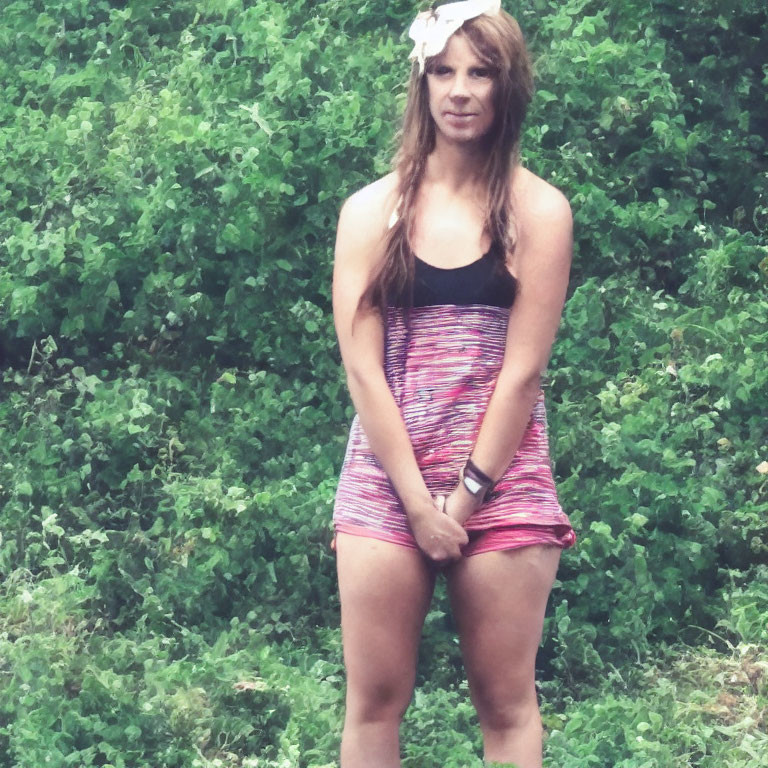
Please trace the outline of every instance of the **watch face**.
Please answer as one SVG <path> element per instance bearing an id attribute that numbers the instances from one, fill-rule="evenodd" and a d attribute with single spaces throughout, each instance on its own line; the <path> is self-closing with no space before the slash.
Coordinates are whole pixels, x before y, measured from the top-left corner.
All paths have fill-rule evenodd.
<path id="1" fill-rule="evenodd" d="M 469 477 L 463 477 L 463 482 L 468 491 L 473 495 L 477 495 L 479 493 L 483 486 L 475 480 Z"/>

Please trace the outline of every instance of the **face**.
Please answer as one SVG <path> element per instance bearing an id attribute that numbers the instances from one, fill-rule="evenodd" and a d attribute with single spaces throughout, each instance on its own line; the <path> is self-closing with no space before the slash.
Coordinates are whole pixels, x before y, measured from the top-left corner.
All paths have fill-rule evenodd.
<path id="1" fill-rule="evenodd" d="M 476 56 L 464 35 L 452 35 L 443 52 L 432 64 L 426 74 L 428 88 L 430 112 L 435 122 L 437 132 L 450 141 L 460 143 L 477 141 L 489 131 L 495 116 L 493 97 L 495 74 L 481 59 Z"/>

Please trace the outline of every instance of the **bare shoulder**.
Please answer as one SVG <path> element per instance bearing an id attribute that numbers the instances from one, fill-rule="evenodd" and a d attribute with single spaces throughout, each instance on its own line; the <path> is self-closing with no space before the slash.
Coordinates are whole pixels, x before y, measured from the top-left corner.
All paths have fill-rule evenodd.
<path id="1" fill-rule="evenodd" d="M 569 265 L 571 258 L 573 221 L 570 203 L 561 190 L 530 171 L 520 168 L 513 183 L 512 196 L 517 225 L 518 245 L 512 260 L 517 269 L 521 269 L 524 261 L 533 259 L 540 264 L 547 263 L 552 267 Z"/>
<path id="2" fill-rule="evenodd" d="M 343 202 L 340 210 L 337 237 L 337 246 L 349 242 L 356 245 L 372 246 L 382 241 L 391 215 L 397 201 L 398 180 L 396 172 L 392 172 L 356 191 Z"/>
<path id="3" fill-rule="evenodd" d="M 542 224 L 550 226 L 555 225 L 571 224 L 572 219 L 571 205 L 561 190 L 527 169 L 521 167 L 513 186 L 513 204 L 522 224 L 535 227 Z"/>

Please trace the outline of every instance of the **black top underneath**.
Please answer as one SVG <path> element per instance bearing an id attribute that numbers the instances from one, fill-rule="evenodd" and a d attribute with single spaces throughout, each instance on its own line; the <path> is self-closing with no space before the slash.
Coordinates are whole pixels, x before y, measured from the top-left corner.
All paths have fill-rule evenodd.
<path id="1" fill-rule="evenodd" d="M 496 242 L 482 257 L 466 265 L 455 268 L 442 268 L 431 265 L 416 256 L 413 291 L 413 307 L 448 304 L 457 305 L 477 304 L 509 308 L 513 305 L 516 289 L 516 281 L 503 264 L 495 255 Z M 407 302 L 401 300 L 389 301 L 393 306 L 404 306 Z"/>

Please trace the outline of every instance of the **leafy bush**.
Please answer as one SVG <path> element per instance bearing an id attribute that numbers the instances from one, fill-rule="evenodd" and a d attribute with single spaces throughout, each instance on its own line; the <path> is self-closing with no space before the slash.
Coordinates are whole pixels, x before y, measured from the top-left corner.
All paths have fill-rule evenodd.
<path id="1" fill-rule="evenodd" d="M 0 765 L 248 765 L 250 759 L 281 766 L 334 764 L 340 720 L 341 664 L 333 558 L 329 548 L 331 507 L 351 412 L 330 317 L 331 260 L 337 209 L 346 195 L 386 171 L 408 68 L 410 2 L 178 2 L 132 3 L 10 0 L 0 21 L 0 147 L 3 153 L 0 228 L 0 559 L 4 679 L 0 686 Z M 633 674 L 668 642 L 720 635 L 735 648 L 764 647 L 768 614 L 766 529 L 768 205 L 765 4 L 625 2 L 609 8 L 589 0 L 530 0 L 515 9 L 534 57 L 539 86 L 522 144 L 525 165 L 566 192 L 576 223 L 571 290 L 548 370 L 547 403 L 558 493 L 580 539 L 564 556 L 545 627 L 540 676 L 550 697 L 548 757 L 564 765 L 659 766 L 759 765 L 759 727 L 707 720 L 690 690 L 684 704 L 665 704 L 664 689 Z M 439 592 L 426 626 L 419 692 L 405 726 L 407 764 L 471 765 L 480 753 L 444 593 Z M 626 689 L 593 686 L 618 671 Z M 611 733 L 593 745 L 584 733 Z M 728 732 L 739 745 L 725 754 Z"/>

